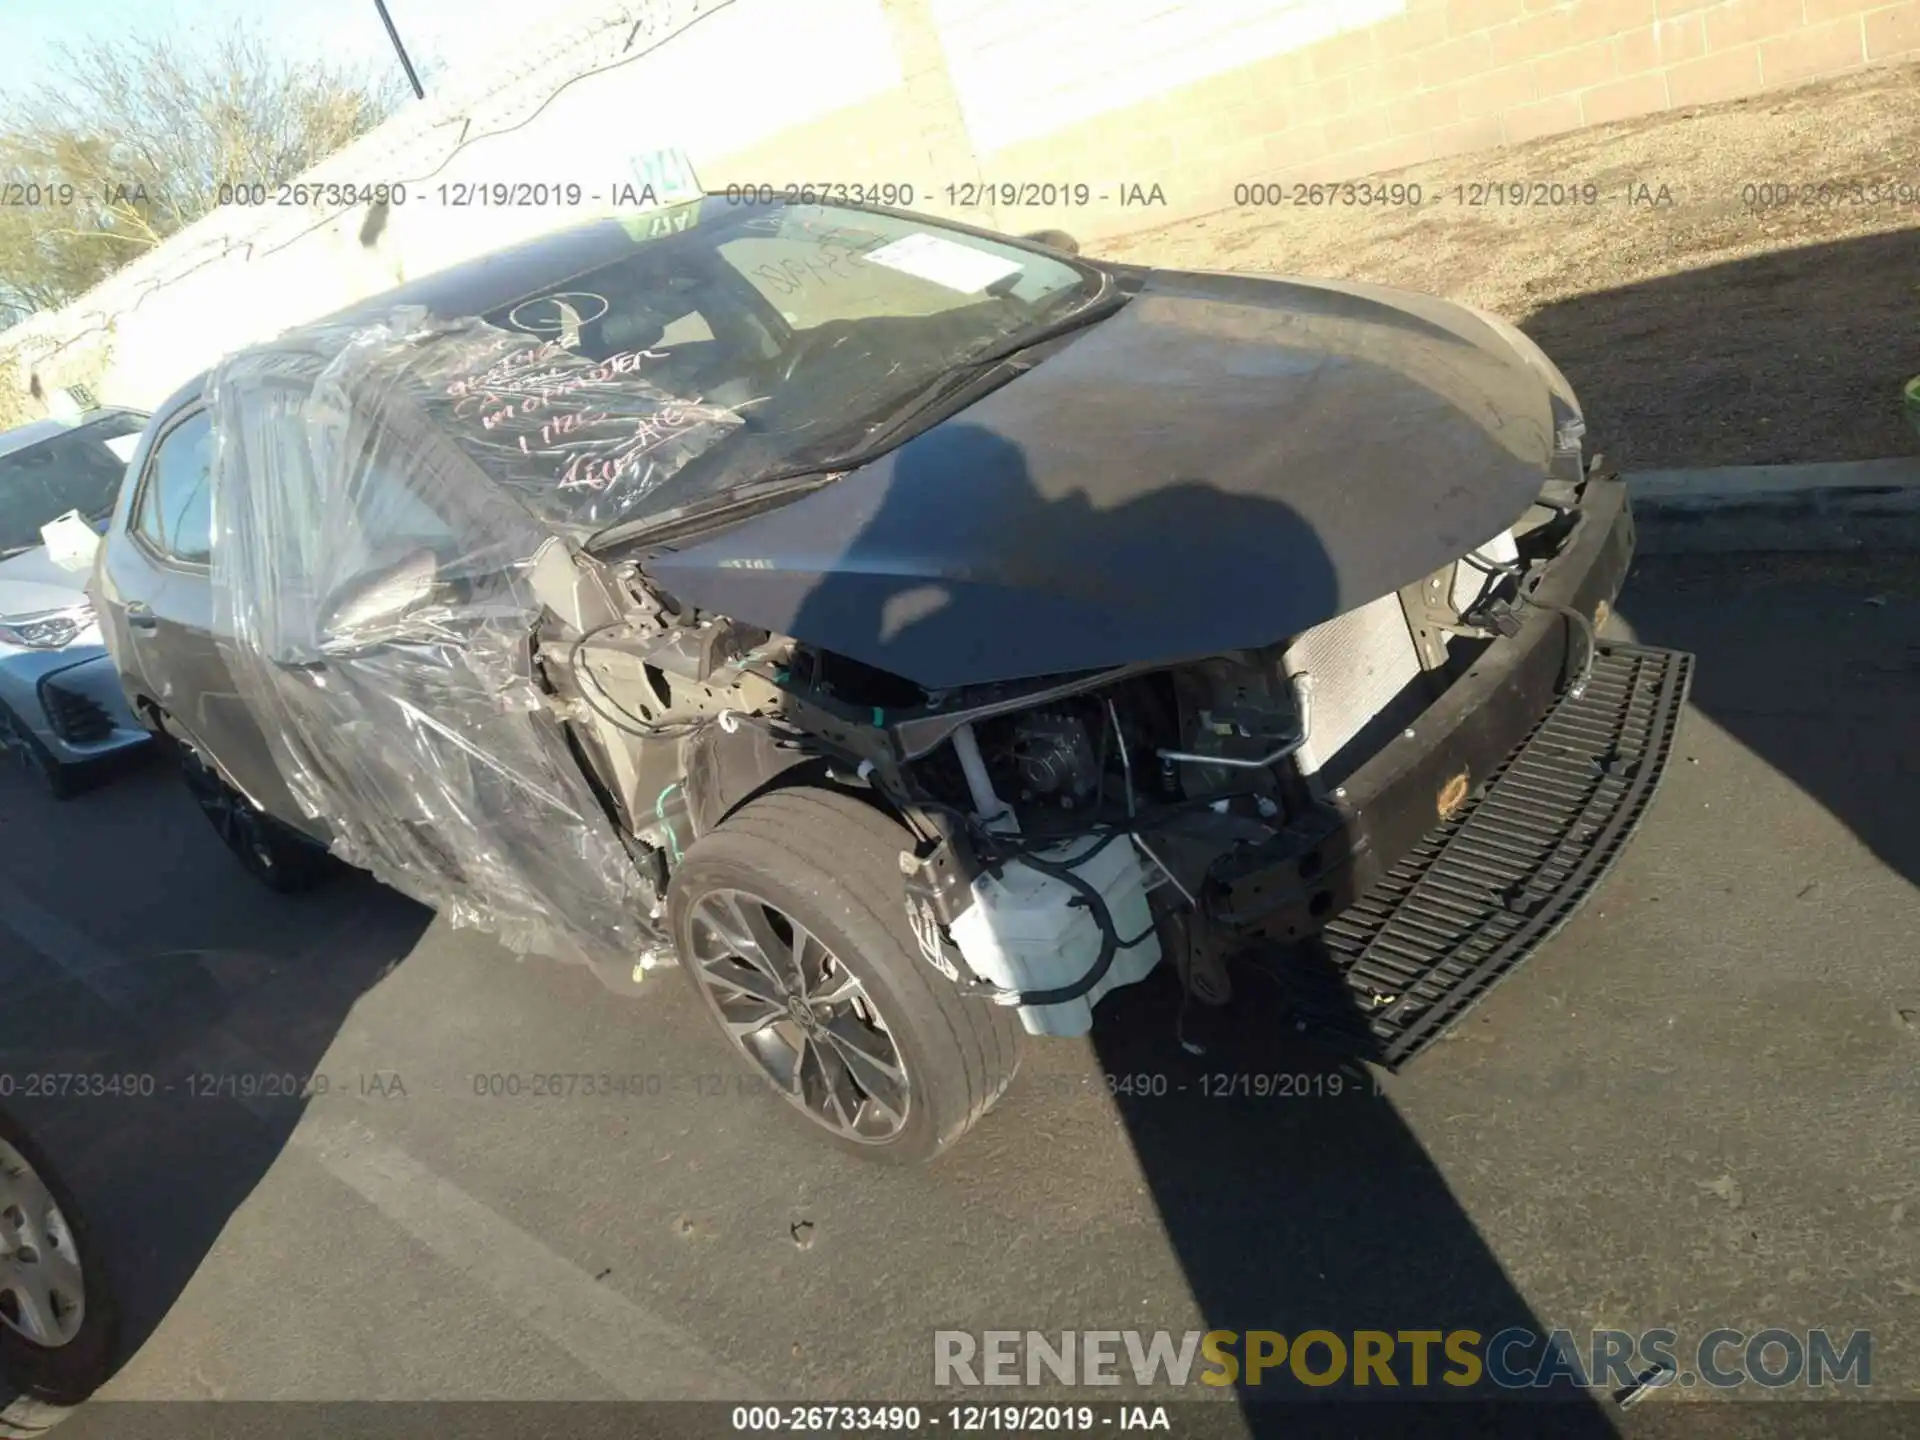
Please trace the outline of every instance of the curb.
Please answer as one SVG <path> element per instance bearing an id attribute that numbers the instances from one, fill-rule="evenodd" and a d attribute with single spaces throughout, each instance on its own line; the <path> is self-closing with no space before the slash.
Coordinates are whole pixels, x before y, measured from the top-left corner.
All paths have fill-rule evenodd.
<path id="1" fill-rule="evenodd" d="M 1870 461 L 1632 472 L 1625 475 L 1638 530 L 1641 554 L 1764 551 L 1920 550 L 1920 456 Z"/>

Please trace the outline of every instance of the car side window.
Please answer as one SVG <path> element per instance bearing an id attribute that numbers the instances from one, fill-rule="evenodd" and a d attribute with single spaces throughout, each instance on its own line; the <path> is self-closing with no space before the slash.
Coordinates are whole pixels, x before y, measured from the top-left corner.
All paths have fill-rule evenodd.
<path id="1" fill-rule="evenodd" d="M 352 487 L 356 522 L 369 540 L 376 538 L 389 545 L 398 543 L 456 553 L 463 537 L 429 504 L 417 487 L 424 483 L 431 490 L 439 487 L 409 476 L 411 471 L 426 469 L 424 456 L 383 446 L 364 456 Z"/>
<path id="2" fill-rule="evenodd" d="M 133 530 L 160 554 L 186 563 L 203 564 L 209 562 L 211 549 L 211 481 L 212 437 L 210 417 L 204 410 L 175 426 L 159 441 L 150 460 L 132 524 Z"/>

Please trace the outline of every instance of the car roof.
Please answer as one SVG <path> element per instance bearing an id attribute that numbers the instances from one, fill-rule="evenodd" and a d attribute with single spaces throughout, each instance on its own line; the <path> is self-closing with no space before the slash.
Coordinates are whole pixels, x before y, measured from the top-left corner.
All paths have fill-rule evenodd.
<path id="1" fill-rule="evenodd" d="M 0 433 L 0 458 L 17 453 L 68 434 L 87 425 L 121 416 L 143 423 L 147 417 L 144 412 L 120 407 L 103 407 L 89 411 L 74 419 L 42 418 Z"/>
<path id="2" fill-rule="evenodd" d="M 418 305 L 443 318 L 480 315 L 535 294 L 555 284 L 630 255 L 640 242 L 619 220 L 607 219 L 586 222 L 471 259 L 369 298 L 295 329 L 377 319 L 400 307 Z"/>

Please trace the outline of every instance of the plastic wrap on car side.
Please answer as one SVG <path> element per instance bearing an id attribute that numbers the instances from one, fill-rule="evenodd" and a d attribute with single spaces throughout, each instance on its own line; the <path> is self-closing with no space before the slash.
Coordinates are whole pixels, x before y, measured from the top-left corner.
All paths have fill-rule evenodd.
<path id="1" fill-rule="evenodd" d="M 596 361 L 478 321 L 442 322 L 402 311 L 382 325 L 308 329 L 223 361 L 208 384 L 214 432 L 212 581 L 215 628 L 240 699 L 262 731 L 297 805 L 329 828 L 337 854 L 463 924 L 488 929 L 514 949 L 569 956 L 635 953 L 650 937 L 650 893 L 573 750 L 536 674 L 535 636 L 548 616 L 532 585 L 536 560 L 549 545 L 570 546 L 607 524 L 737 421 L 736 416 L 658 392 L 612 361 Z"/>

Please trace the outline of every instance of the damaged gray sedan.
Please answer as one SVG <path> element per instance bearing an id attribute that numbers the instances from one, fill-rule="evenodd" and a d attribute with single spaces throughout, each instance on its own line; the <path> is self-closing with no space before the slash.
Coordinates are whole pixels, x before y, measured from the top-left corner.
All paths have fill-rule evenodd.
<path id="1" fill-rule="evenodd" d="M 704 201 L 573 229 L 436 275 L 232 357 L 162 406 L 144 438 L 94 584 L 131 702 L 174 747 L 220 831 L 259 876 L 286 887 L 315 875 L 320 847 L 518 949 L 582 960 L 617 991 L 676 959 L 719 1030 L 821 1134 L 865 1156 L 921 1161 L 955 1141 L 1004 1093 L 1027 1036 L 1084 1034 L 1102 995 L 1168 967 L 1170 1005 L 1229 1003 L 1234 959 L 1257 953 L 1289 989 L 1298 1021 L 1372 1062 L 1395 1067 L 1430 1042 L 1567 918 L 1622 849 L 1661 777 L 1689 680 L 1689 657 L 1599 638 L 1634 545 L 1623 485 L 1583 455 L 1584 420 L 1565 378 L 1517 329 L 1453 303 L 1367 285 L 1147 270 L 884 209 Z M 210 559 L 168 554 L 166 490 L 206 488 Z"/>

